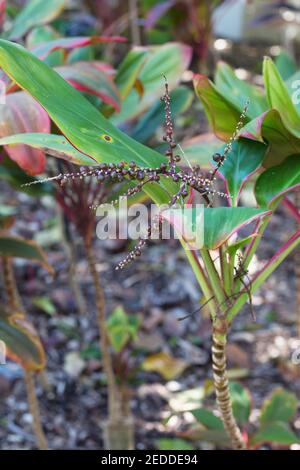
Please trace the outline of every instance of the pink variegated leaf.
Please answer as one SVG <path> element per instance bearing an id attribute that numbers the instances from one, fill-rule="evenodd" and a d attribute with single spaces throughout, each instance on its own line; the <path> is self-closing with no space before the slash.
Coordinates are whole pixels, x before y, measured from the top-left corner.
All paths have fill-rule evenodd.
<path id="1" fill-rule="evenodd" d="M 171 8 L 175 5 L 176 1 L 177 0 L 166 0 L 168 1 L 164 1 L 157 4 L 149 10 L 145 19 L 145 26 L 147 30 L 153 28 L 160 18 L 164 16 L 168 11 Z"/>
<path id="2" fill-rule="evenodd" d="M 300 154 L 290 156 L 279 165 L 272 167 L 268 169 L 260 175 L 256 183 L 255 190 L 255 194 L 258 204 L 262 207 L 268 207 L 273 209 L 288 192 L 295 190 L 300 187 Z"/>
<path id="3" fill-rule="evenodd" d="M 44 110 L 34 99 L 24 92 L 18 92 L 6 95 L 6 103 L 0 106 L 0 136 L 3 137 L 20 133 L 35 132 L 50 133 L 50 120 L 48 115 Z M 42 173 L 45 167 L 45 155 L 43 151 L 20 144 L 4 146 L 11 159 L 15 161 L 24 171 L 31 175 L 36 175 Z"/>
<path id="4" fill-rule="evenodd" d="M 121 106 L 121 98 L 117 88 L 113 81 L 111 76 L 103 70 L 103 65 L 101 62 L 98 67 L 97 62 L 76 62 L 76 63 L 68 65 L 56 67 L 55 70 L 66 80 L 77 89 L 84 92 L 98 96 L 103 102 L 112 106 L 115 110 L 119 111 Z"/>
<path id="5" fill-rule="evenodd" d="M 61 38 L 51 41 L 45 43 L 33 48 L 31 52 L 41 60 L 46 58 L 48 54 L 54 51 L 62 49 L 68 50 L 72 50 L 77 48 L 81 48 L 90 45 L 95 45 L 101 43 L 123 42 L 127 41 L 125 37 L 117 36 L 112 36 L 108 37 L 104 36 L 91 36 L 89 37 L 79 37 L 65 38 Z"/>
<path id="6" fill-rule="evenodd" d="M 271 214 L 271 211 L 261 209 L 241 207 L 229 207 L 207 208 L 202 209 L 185 207 L 184 209 L 178 209 L 162 211 L 162 215 L 167 221 L 173 225 L 178 235 L 187 245 L 192 250 L 203 248 L 214 250 L 223 245 L 233 234 L 238 232 L 243 227 L 259 219 Z"/>
<path id="7" fill-rule="evenodd" d="M 239 135 L 248 139 L 256 140 L 260 142 L 264 142 L 269 144 L 269 147 L 263 163 L 264 168 L 268 168 L 277 165 L 284 161 L 289 155 L 300 153 L 300 139 L 297 139 L 285 126 L 278 111 L 274 109 L 268 110 L 270 111 L 265 112 L 245 125 Z"/>

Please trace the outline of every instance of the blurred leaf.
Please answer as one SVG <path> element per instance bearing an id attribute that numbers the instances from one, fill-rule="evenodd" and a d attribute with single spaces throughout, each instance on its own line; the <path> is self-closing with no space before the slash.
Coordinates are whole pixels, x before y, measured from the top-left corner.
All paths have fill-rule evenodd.
<path id="1" fill-rule="evenodd" d="M 158 127 L 164 123 L 164 105 L 161 101 L 157 101 L 138 121 L 131 133 L 131 135 L 134 139 L 144 143 L 152 137 Z M 192 101 L 192 92 L 185 86 L 180 86 L 170 93 L 172 111 L 174 116 L 177 116 L 188 109 Z"/>
<path id="2" fill-rule="evenodd" d="M 192 411 L 192 413 L 198 422 L 199 422 L 203 425 L 208 429 L 213 430 L 224 430 L 224 426 L 222 420 L 216 416 L 215 417 L 214 413 L 206 409 L 202 408 L 195 410 Z"/>
<path id="3" fill-rule="evenodd" d="M 39 297 L 35 297 L 32 301 L 32 304 L 38 308 L 39 309 L 51 316 L 53 316 L 57 311 L 56 307 L 55 306 L 49 297 L 43 296 Z"/>
<path id="4" fill-rule="evenodd" d="M 126 38 L 119 36 L 113 36 L 109 37 L 103 36 L 77 36 L 79 37 L 64 38 L 60 38 L 50 41 L 44 43 L 38 46 L 33 48 L 31 52 L 37 57 L 44 60 L 50 53 L 63 49 L 70 50 L 76 49 L 85 47 L 89 45 L 93 45 L 102 43 L 121 42 L 125 42 Z"/>
<path id="5" fill-rule="evenodd" d="M 278 110 L 284 124 L 295 137 L 300 137 L 300 115 L 298 114 L 290 96 L 287 88 L 276 67 L 270 58 L 266 57 L 263 66 L 263 74 L 267 97 L 270 107 Z"/>
<path id="6" fill-rule="evenodd" d="M 286 157 L 293 154 L 300 153 L 300 140 L 293 135 L 284 124 L 280 114 L 276 109 L 272 109 L 254 119 L 243 128 L 240 135 L 245 138 L 257 140 L 261 142 L 267 142 L 269 145 L 266 156 L 263 162 L 263 166 L 266 168 L 277 165 L 284 161 Z"/>
<path id="7" fill-rule="evenodd" d="M 55 69 L 62 77 L 78 90 L 81 91 L 98 96 L 104 103 L 109 104 L 119 112 L 121 105 L 121 101 L 118 90 L 111 77 L 99 67 L 97 61 L 92 62 L 77 62 L 74 64 L 57 67 Z"/>
<path id="8" fill-rule="evenodd" d="M 233 413 L 236 419 L 239 424 L 245 424 L 248 422 L 251 410 L 251 396 L 248 390 L 239 383 L 235 382 L 231 382 L 229 386 L 230 386 L 230 394 L 232 402 Z"/>
<path id="9" fill-rule="evenodd" d="M 123 102 L 132 89 L 139 75 L 141 70 L 145 63 L 147 56 L 149 52 L 145 49 L 138 48 L 134 48 L 130 50 L 121 63 L 118 68 L 117 73 L 115 78 L 115 82 L 119 90 Z"/>
<path id="10" fill-rule="evenodd" d="M 25 6 L 21 10 L 15 20 L 11 32 L 10 30 L 9 39 L 18 39 L 25 35 L 32 28 L 37 25 L 49 23 L 61 14 L 66 5 L 66 0 L 53 0 L 49 1 L 41 0 L 29 0 Z"/>
<path id="11" fill-rule="evenodd" d="M 162 376 L 166 380 L 171 380 L 176 378 L 180 376 L 186 369 L 190 365 L 181 359 L 175 358 L 166 352 L 163 351 L 158 353 L 150 355 L 143 361 L 142 366 L 143 370 L 148 371 L 156 372 Z"/>
<path id="12" fill-rule="evenodd" d="M 294 60 L 287 51 L 283 50 L 282 50 L 278 56 L 277 56 L 275 61 L 275 65 L 281 76 L 283 80 L 288 80 L 291 76 L 297 72 L 297 65 Z"/>
<path id="13" fill-rule="evenodd" d="M 282 197 L 289 191 L 294 190 L 300 186 L 300 154 L 296 155 L 292 155 L 279 165 L 268 169 L 260 175 L 256 182 L 255 189 L 255 194 L 258 204 L 262 207 L 268 207 L 273 209 Z"/>
<path id="14" fill-rule="evenodd" d="M 184 152 L 185 158 L 182 159 L 182 165 L 187 166 L 186 160 L 193 165 L 197 164 L 206 169 L 211 168 L 212 158 L 215 152 L 220 149 L 222 142 L 215 137 L 213 133 L 207 133 L 188 139 L 184 140 L 181 146 Z"/>
<path id="15" fill-rule="evenodd" d="M 53 272 L 53 268 L 49 264 L 47 260 L 46 255 L 40 247 L 34 242 L 26 240 L 24 238 L 8 236 L 0 236 L 0 256 L 10 257 L 14 257 L 27 259 L 38 262 L 44 266 L 49 272 Z"/>
<path id="16" fill-rule="evenodd" d="M 94 343 L 90 345 L 81 350 L 80 355 L 84 360 L 95 359 L 101 359 L 101 354 L 98 343 Z"/>
<path id="17" fill-rule="evenodd" d="M 202 103 L 210 125 L 213 131 L 219 139 L 224 140 L 230 139 L 239 120 L 240 114 L 240 110 L 236 108 L 230 100 L 230 98 L 225 97 L 221 94 L 213 83 L 204 75 L 196 75 L 194 81 L 195 90 Z"/>
<path id="18" fill-rule="evenodd" d="M 275 422 L 267 423 L 261 426 L 261 428 L 252 436 L 250 441 L 252 445 L 260 444 L 266 442 L 284 445 L 288 446 L 300 442 L 299 438 L 295 434 L 289 427 L 287 423 L 281 421 Z"/>
<path id="19" fill-rule="evenodd" d="M 155 6 L 153 6 L 147 13 L 147 15 L 145 19 L 145 26 L 146 30 L 149 29 L 153 28 L 159 19 L 164 16 L 169 9 L 173 7 L 176 2 L 176 0 L 166 0 L 153 5 Z"/>
<path id="20" fill-rule="evenodd" d="M 183 439 L 175 438 L 161 438 L 157 440 L 156 441 L 156 445 L 158 449 L 162 451 L 165 450 L 194 450 L 195 448 L 190 444 L 184 440 Z"/>
<path id="21" fill-rule="evenodd" d="M 8 356 L 12 359 L 19 363 L 26 369 L 32 371 L 37 371 L 43 369 L 45 366 L 45 355 L 44 350 L 37 333 L 32 325 L 22 314 L 12 313 L 8 316 L 0 309 L 0 339 L 5 343 L 8 350 Z"/>
<path id="22" fill-rule="evenodd" d="M 248 118 L 252 119 L 267 110 L 268 106 L 262 90 L 254 85 L 251 85 L 244 80 L 239 80 L 234 71 L 229 65 L 224 62 L 219 62 L 217 66 L 215 78 L 215 84 L 218 90 L 222 95 L 227 97 L 241 113 L 248 98 L 250 102 L 247 113 Z"/>
<path id="23" fill-rule="evenodd" d="M 209 442 L 213 443 L 219 446 L 230 446 L 230 441 L 225 429 L 204 429 L 199 423 L 197 426 L 189 428 L 188 430 L 182 432 L 178 432 L 177 435 L 184 438 L 192 441 Z"/>
<path id="24" fill-rule="evenodd" d="M 108 318 L 106 323 L 107 325 L 108 336 L 111 344 L 113 348 L 116 352 L 120 352 L 126 345 L 130 341 L 136 339 L 138 330 L 139 329 L 140 321 L 137 315 L 128 315 L 120 305 L 112 313 Z"/>
<path id="25" fill-rule="evenodd" d="M 8 94 L 6 97 L 6 103 L 0 106 L 0 137 L 4 137 L 15 134 L 30 132 L 50 132 L 50 120 L 47 113 L 44 110 L 31 96 L 23 92 Z M 45 155 L 41 150 L 33 149 L 24 145 L 10 145 L 5 147 L 6 150 L 11 159 L 15 161 L 20 167 L 30 175 L 34 175 L 42 173 L 45 168 Z"/>
<path id="26" fill-rule="evenodd" d="M 163 95 L 164 85 L 163 73 L 167 78 L 170 90 L 174 89 L 179 82 L 182 74 L 189 65 L 191 58 L 191 47 L 176 43 L 168 43 L 161 46 L 153 46 L 142 50 L 148 51 L 146 61 L 139 74 L 139 79 L 142 83 L 144 89 L 144 93 L 142 99 L 134 88 L 123 102 L 122 108 L 120 113 L 113 116 L 113 123 L 118 124 L 123 123 L 136 118 L 144 112 L 156 102 Z"/>
<path id="27" fill-rule="evenodd" d="M 269 398 L 265 400 L 262 407 L 260 420 L 262 424 L 271 423 L 277 421 L 290 422 L 295 415 L 297 410 L 298 401 L 297 403 L 297 398 L 294 393 L 288 392 L 280 388 L 273 391 Z"/>
<path id="28" fill-rule="evenodd" d="M 52 156 L 63 159 L 71 163 L 91 166 L 97 164 L 93 159 L 80 152 L 68 142 L 64 136 L 44 133 L 24 133 L 10 136 L 0 139 L 0 145 L 5 145 L 9 144 L 13 145 L 18 144 L 26 144 L 26 145 L 40 150 Z M 33 179 L 26 181 L 27 182 Z"/>
<path id="29" fill-rule="evenodd" d="M 237 205 L 243 187 L 251 175 L 260 168 L 265 156 L 267 150 L 267 146 L 259 142 L 247 139 L 240 139 L 232 143 L 232 149 L 226 159 L 220 170 L 221 175 L 225 178 L 227 190 L 227 192 L 232 198 L 231 202 L 233 206 Z"/>
<path id="30" fill-rule="evenodd" d="M 59 39 L 59 34 L 52 27 L 47 25 L 39 26 L 32 29 L 26 38 L 26 46 L 29 50 L 33 49 L 42 44 Z M 48 55 L 44 60 L 48 65 L 52 66 L 57 66 L 63 63 L 64 59 L 64 54 L 63 50 L 57 50 Z"/>

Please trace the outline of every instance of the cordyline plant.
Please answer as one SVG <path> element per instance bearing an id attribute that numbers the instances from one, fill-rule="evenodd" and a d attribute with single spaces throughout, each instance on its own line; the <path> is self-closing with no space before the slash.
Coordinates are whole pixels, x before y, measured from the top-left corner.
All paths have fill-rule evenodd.
<path id="1" fill-rule="evenodd" d="M 47 440 L 43 431 L 40 416 L 39 405 L 35 390 L 35 378 L 36 374 L 44 370 L 46 362 L 45 353 L 40 339 L 34 327 L 28 319 L 19 294 L 13 268 L 13 258 L 21 258 L 42 264 L 49 272 L 54 273 L 51 267 L 48 263 L 45 255 L 41 248 L 36 244 L 20 237 L 15 237 L 9 234 L 9 230 L 15 219 L 11 216 L 0 215 L 0 264 L 2 273 L 4 294 L 6 301 L 4 305 L 0 307 L 0 338 L 5 344 L 7 348 L 8 357 L 21 364 L 23 368 L 29 409 L 33 420 L 33 428 L 39 449 L 44 450 L 48 448 Z"/>
<path id="2" fill-rule="evenodd" d="M 86 166 L 88 158 L 95 168 L 70 175 L 60 175 L 55 178 L 62 181 L 78 177 L 93 176 L 101 179 L 129 178 L 138 192 L 142 188 L 156 203 L 172 205 L 174 201 L 184 201 L 191 187 L 201 195 L 206 206 L 204 210 L 204 245 L 199 251 L 190 250 L 188 241 L 182 237 L 181 242 L 203 293 L 203 301 L 210 310 L 212 322 L 212 352 L 214 379 L 218 405 L 225 428 L 235 449 L 246 449 L 246 444 L 236 422 L 232 411 L 226 367 L 225 349 L 230 326 L 247 301 L 251 304 L 252 295 L 276 268 L 300 242 L 300 232 L 296 232 L 252 279 L 248 279 L 248 267 L 257 249 L 263 232 L 283 195 L 295 187 L 295 174 L 299 175 L 299 158 L 282 159 L 279 165 L 264 171 L 263 163 L 270 154 L 270 148 L 266 142 L 258 142 L 243 138 L 237 140 L 237 134 L 242 126 L 241 117 L 247 119 L 252 107 L 236 112 L 230 142 L 213 157 L 216 168 L 204 176 L 197 166 L 188 171 L 177 167 L 176 145 L 174 141 L 168 89 L 163 98 L 166 110 L 166 133 L 164 138 L 169 145 L 165 157 L 130 138 L 112 125 L 86 100 L 54 71 L 20 46 L 1 40 L 0 45 L 0 65 L 9 76 L 39 102 L 68 140 L 52 135 L 21 134 L 1 139 L 0 144 L 24 143 L 44 149 L 54 148 L 58 141 L 65 147 L 66 154 L 72 149 Z M 252 208 L 238 206 L 242 189 L 249 177 L 256 172 L 260 173 L 254 189 L 258 207 Z M 228 193 L 224 200 L 229 201 L 230 206 L 213 208 L 214 182 L 217 172 L 223 175 Z M 140 254 L 140 250 L 147 240 L 146 236 L 119 266 L 121 268 Z M 242 227 L 256 221 L 256 225 L 247 238 L 237 239 L 237 233 Z M 196 218 L 198 208 L 190 209 Z M 246 94 L 243 98 L 244 106 L 246 101 Z M 221 99 L 218 106 L 223 107 Z"/>
<path id="3" fill-rule="evenodd" d="M 137 116 L 144 113 L 143 120 L 149 123 L 145 132 L 137 126 L 132 126 L 131 132 L 137 135 L 140 140 L 151 138 L 161 120 L 162 107 L 151 107 L 151 97 L 157 96 L 156 85 L 157 77 L 161 80 L 159 66 L 149 75 L 157 61 L 162 61 L 170 76 L 172 89 L 174 88 L 182 71 L 188 66 L 191 56 L 189 48 L 180 44 L 172 43 L 151 50 L 147 48 L 135 49 L 129 52 L 113 78 L 113 69 L 109 64 L 98 61 L 90 61 L 90 57 L 86 57 L 82 50 L 83 46 L 123 39 L 118 37 L 109 38 L 101 37 L 53 38 L 53 31 L 41 29 L 31 31 L 28 42 L 31 47 L 32 53 L 52 65 L 53 54 L 57 53 L 55 70 L 66 78 L 73 87 L 93 96 L 95 105 L 108 115 L 126 124 Z M 133 420 L 121 411 L 127 407 L 122 402 L 123 395 L 117 390 L 113 364 L 110 356 L 105 321 L 105 300 L 100 278 L 96 270 L 96 260 L 93 250 L 93 236 L 97 214 L 89 208 L 118 197 L 119 186 L 125 183 L 121 180 L 104 182 L 91 176 L 83 178 L 70 178 L 67 185 L 55 178 L 57 184 L 53 193 L 62 210 L 65 219 L 72 222 L 84 245 L 96 295 L 97 318 L 101 340 L 100 347 L 102 354 L 105 372 L 108 379 L 109 417 L 106 428 L 106 442 L 108 448 L 132 448 L 133 444 Z M 58 161 L 59 170 L 65 174 L 74 172 L 74 165 L 90 165 L 97 164 L 73 147 L 60 135 L 52 136 L 51 146 L 43 147 L 44 137 L 50 130 L 50 120 L 48 115 L 40 105 L 28 94 L 18 91 L 18 84 L 12 82 L 8 76 L 3 74 L 7 88 L 6 102 L 0 111 L 1 136 L 23 133 L 34 138 L 30 143 L 32 147 L 22 144 L 4 146 L 5 150 L 12 159 L 29 174 L 35 175 L 43 171 L 45 166 L 45 153 L 68 161 Z M 33 195 L 41 195 L 35 191 L 38 186 L 26 186 L 27 176 L 23 175 L 6 159 L 1 162 L 0 177 L 4 177 L 17 189 L 22 184 L 22 189 Z M 191 92 L 185 87 L 181 87 L 172 95 L 178 112 L 185 109 L 191 97 Z M 73 268 L 73 276 L 70 276 L 70 283 L 76 296 L 77 304 L 81 311 L 85 311 Z M 66 248 L 71 262 L 70 269 L 74 266 L 74 260 L 72 243 L 66 243 Z M 70 58 L 75 49 L 81 51 L 81 61 L 73 63 Z M 123 113 L 115 115 L 122 106 Z M 134 87 L 139 90 L 139 94 L 134 93 Z M 29 134 L 37 131 L 41 134 Z M 135 103 L 137 95 L 139 103 Z"/>

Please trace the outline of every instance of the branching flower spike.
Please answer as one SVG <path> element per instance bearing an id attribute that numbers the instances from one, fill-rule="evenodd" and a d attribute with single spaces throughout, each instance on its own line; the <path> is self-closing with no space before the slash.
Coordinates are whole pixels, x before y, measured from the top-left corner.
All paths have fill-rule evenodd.
<path id="1" fill-rule="evenodd" d="M 139 166 L 133 161 L 129 162 L 122 161 L 117 164 L 113 163 L 101 163 L 97 168 L 71 173 L 59 174 L 58 176 L 39 181 L 42 182 L 56 180 L 61 184 L 65 184 L 68 180 L 77 178 L 96 177 L 99 183 L 121 183 L 131 181 L 137 183 L 128 189 L 120 198 L 125 198 L 138 193 L 143 190 L 146 185 L 159 182 L 162 177 L 166 177 L 179 184 L 179 189 L 169 200 L 168 207 L 170 208 L 180 201 L 184 203 L 185 198 L 189 195 L 191 189 L 200 194 L 204 201 L 204 204 L 208 207 L 212 205 L 211 197 L 217 194 L 222 197 L 231 198 L 227 194 L 218 192 L 214 188 L 214 184 L 217 172 L 225 162 L 227 157 L 231 151 L 233 142 L 238 138 L 239 132 L 243 126 L 249 103 L 248 100 L 243 110 L 233 135 L 226 146 L 222 155 L 218 153 L 212 156 L 216 165 L 209 175 L 202 173 L 199 165 L 190 165 L 189 169 L 179 168 L 175 165 L 181 161 L 181 156 L 175 152 L 176 146 L 182 151 L 180 146 L 175 143 L 174 136 L 174 127 L 171 109 L 171 100 L 169 92 L 169 86 L 165 75 L 165 92 L 161 99 L 164 104 L 165 114 L 165 120 L 164 124 L 165 132 L 162 139 L 169 145 L 165 152 L 166 162 L 161 163 L 159 167 L 153 168 Z M 116 269 L 122 269 L 141 255 L 142 250 L 150 239 L 155 225 L 159 227 L 161 219 L 158 217 L 147 230 L 145 234 L 139 241 L 133 250 L 117 265 Z M 90 207 L 94 210 L 98 207 L 97 202 Z M 38 183 L 37 181 L 23 185 L 27 186 Z M 117 204 L 118 200 L 112 201 L 112 203 Z"/>

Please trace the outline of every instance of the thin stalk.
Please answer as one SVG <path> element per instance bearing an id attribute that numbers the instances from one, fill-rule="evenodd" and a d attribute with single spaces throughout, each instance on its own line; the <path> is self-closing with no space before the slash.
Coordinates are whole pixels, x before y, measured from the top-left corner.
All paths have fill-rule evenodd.
<path id="1" fill-rule="evenodd" d="M 267 226 L 271 219 L 271 215 L 265 217 L 258 222 L 256 233 L 257 233 L 257 236 L 253 238 L 248 247 L 245 253 L 245 257 L 243 265 L 245 269 L 247 269 L 260 243 L 263 234 L 266 229 Z"/>
<path id="2" fill-rule="evenodd" d="M 69 283 L 75 298 L 76 305 L 80 314 L 85 315 L 87 311 L 86 303 L 82 294 L 81 288 L 77 278 L 76 267 L 76 259 L 73 241 L 71 238 L 71 236 L 63 210 L 58 206 L 58 212 L 59 216 L 60 228 L 62 240 L 67 257 L 69 266 L 68 267 L 68 273 Z"/>
<path id="3" fill-rule="evenodd" d="M 109 350 L 109 342 L 107 332 L 105 313 L 105 303 L 104 294 L 96 268 L 95 261 L 95 255 L 90 241 L 85 244 L 86 253 L 89 269 L 91 274 L 95 291 L 97 314 L 97 319 L 99 331 L 100 347 L 103 363 L 103 368 L 107 378 L 108 396 L 108 407 L 110 420 L 118 417 L 120 410 L 120 403 L 119 403 L 115 377 L 113 369 L 111 356 Z"/>
<path id="4" fill-rule="evenodd" d="M 208 250 L 204 248 L 202 250 L 201 248 L 201 253 L 207 272 L 213 291 L 214 294 L 219 304 L 224 304 L 226 298 L 221 282 L 221 280 L 217 271 L 214 263 Z"/>
<path id="5" fill-rule="evenodd" d="M 32 424 L 35 436 L 36 436 L 38 447 L 41 450 L 48 450 L 48 443 L 42 428 L 40 413 L 39 403 L 36 395 L 35 386 L 34 373 L 24 370 L 24 379 L 26 387 L 27 394 L 27 398 L 30 412 L 32 417 Z"/>
<path id="6" fill-rule="evenodd" d="M 246 444 L 243 438 L 240 430 L 233 415 L 232 404 L 230 394 L 226 363 L 226 354 L 225 350 L 226 344 L 226 334 L 221 335 L 214 330 L 212 340 L 212 352 L 213 374 L 214 383 L 216 394 L 217 403 L 225 429 L 231 441 L 233 449 L 238 450 L 246 450 Z"/>
<path id="7" fill-rule="evenodd" d="M 189 249 L 183 240 L 181 240 L 181 243 L 192 268 L 196 278 L 207 302 L 210 299 L 214 296 L 212 288 L 208 279 L 202 267 L 195 251 Z M 213 300 L 208 303 L 208 307 L 210 311 L 212 318 L 214 318 L 216 307 L 215 303 Z"/>
<path id="8" fill-rule="evenodd" d="M 39 450 L 47 450 L 48 448 L 47 440 L 42 427 L 40 413 L 39 403 L 36 395 L 34 379 L 34 373 L 24 369 L 24 379 L 26 387 L 27 397 L 29 408 L 33 421 L 33 429 L 37 442 Z M 2 258 L 3 264 L 3 278 L 4 286 L 7 297 L 10 312 L 21 312 L 25 314 L 19 294 L 13 270 L 12 262 L 11 258 L 5 257 Z"/>
<path id="9" fill-rule="evenodd" d="M 223 282 L 224 289 L 227 296 L 230 296 L 231 292 L 231 268 L 230 264 L 227 259 L 226 246 L 227 245 L 222 245 L 219 249 L 220 262 L 222 278 Z"/>
<path id="10" fill-rule="evenodd" d="M 138 22 L 138 0 L 129 0 L 129 15 L 130 19 L 131 37 L 133 45 L 138 46 L 141 44 L 141 39 L 140 30 Z"/>
<path id="11" fill-rule="evenodd" d="M 254 293 L 275 270 L 294 249 L 300 244 L 300 230 L 298 230 L 274 255 L 271 259 L 257 275 L 253 278 L 251 290 Z M 245 294 L 241 294 L 229 311 L 227 317 L 229 322 L 232 322 L 233 318 L 237 315 L 248 299 L 248 293 L 243 293 Z"/>

